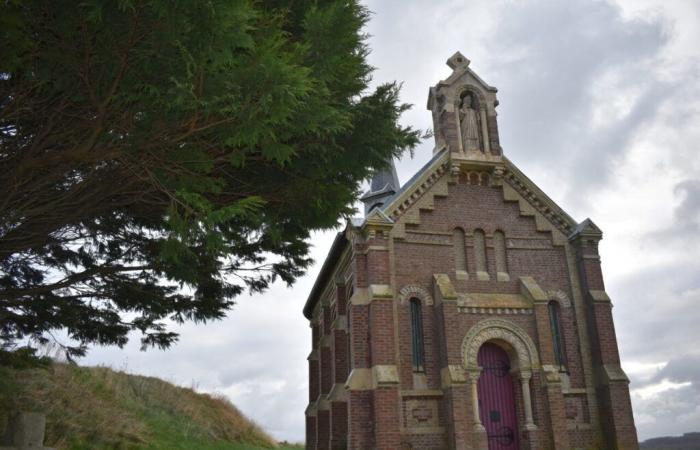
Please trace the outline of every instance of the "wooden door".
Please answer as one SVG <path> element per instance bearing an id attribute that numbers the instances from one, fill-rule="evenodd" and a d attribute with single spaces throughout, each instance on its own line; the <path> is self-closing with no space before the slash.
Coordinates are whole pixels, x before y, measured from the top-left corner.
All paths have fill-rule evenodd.
<path id="1" fill-rule="evenodd" d="M 480 349 L 477 357 L 479 365 L 483 370 L 478 382 L 478 392 L 481 421 L 487 432 L 489 450 L 520 450 L 513 381 L 510 372 L 510 360 L 508 354 L 498 345 L 491 343 L 485 343 Z"/>

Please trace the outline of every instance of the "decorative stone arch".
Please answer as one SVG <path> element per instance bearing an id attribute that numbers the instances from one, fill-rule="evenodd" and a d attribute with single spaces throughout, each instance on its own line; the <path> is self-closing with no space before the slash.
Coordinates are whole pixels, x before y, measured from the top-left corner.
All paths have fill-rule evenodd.
<path id="1" fill-rule="evenodd" d="M 477 383 L 482 370 L 477 361 L 477 355 L 480 348 L 484 343 L 491 341 L 499 341 L 507 343 L 515 353 L 514 357 L 518 365 L 518 373 L 522 387 L 523 403 L 525 414 L 525 429 L 530 430 L 538 429 L 533 420 L 532 405 L 529 385 L 533 371 L 540 367 L 536 346 L 528 334 L 518 326 L 506 320 L 493 318 L 483 320 L 471 328 L 463 340 L 462 346 L 463 362 L 465 368 L 470 375 L 474 424 L 477 431 L 483 431 L 484 428 L 480 421 Z"/>
<path id="2" fill-rule="evenodd" d="M 478 370 L 477 355 L 480 347 L 485 343 L 492 340 L 503 341 L 510 345 L 515 352 L 519 370 L 522 372 L 530 372 L 539 367 L 539 360 L 537 350 L 533 341 L 527 333 L 516 325 L 506 320 L 493 318 L 481 321 L 471 328 L 463 340 L 462 347 L 462 352 L 464 365 L 467 370 Z"/>
<path id="3" fill-rule="evenodd" d="M 567 308 L 571 307 L 571 302 L 567 294 L 562 290 L 552 290 L 547 292 L 549 300 L 557 301 L 562 308 Z"/>
<path id="4" fill-rule="evenodd" d="M 418 298 L 424 306 L 433 306 L 433 299 L 428 290 L 421 286 L 416 284 L 410 284 L 403 287 L 399 292 L 398 298 L 401 305 L 406 305 L 411 298 Z"/>
<path id="5" fill-rule="evenodd" d="M 482 89 L 472 84 L 465 84 L 458 89 L 454 101 L 457 107 L 461 101 L 462 97 L 467 93 L 474 95 L 477 99 L 480 109 L 487 110 L 487 104 L 486 99 L 483 93 Z"/>

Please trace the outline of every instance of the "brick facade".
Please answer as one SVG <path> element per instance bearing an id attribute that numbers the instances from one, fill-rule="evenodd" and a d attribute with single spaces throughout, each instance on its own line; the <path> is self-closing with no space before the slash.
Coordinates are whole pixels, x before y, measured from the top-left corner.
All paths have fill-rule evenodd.
<path id="1" fill-rule="evenodd" d="M 519 448 L 525 450 L 638 449 L 626 375 L 621 370 L 611 311 L 612 305 L 605 291 L 597 246 L 603 235 L 590 219 L 577 224 L 501 154 L 495 114 L 495 90 L 474 75 L 467 59 L 456 53 L 448 62 L 455 72 L 431 90 L 429 104 L 435 123 L 437 147 L 432 160 L 404 187 L 369 212 L 363 220 L 349 222 L 346 230 L 338 235 L 305 307 L 312 329 L 312 349 L 309 359 L 309 406 L 306 413 L 307 449 L 455 449 L 489 449 L 488 417 L 480 409 L 478 381 L 484 371 L 476 362 L 476 353 L 484 342 L 493 342 L 507 351 L 512 382 Z M 460 99 L 467 94 L 479 99 L 478 131 L 483 133 L 478 152 L 463 151 L 462 139 L 475 131 L 460 129 Z M 411 300 L 420 302 L 420 321 L 412 321 Z M 421 344 L 422 365 L 417 367 L 414 360 L 416 341 Z M 413 323 L 421 323 L 421 338 L 417 341 Z"/>

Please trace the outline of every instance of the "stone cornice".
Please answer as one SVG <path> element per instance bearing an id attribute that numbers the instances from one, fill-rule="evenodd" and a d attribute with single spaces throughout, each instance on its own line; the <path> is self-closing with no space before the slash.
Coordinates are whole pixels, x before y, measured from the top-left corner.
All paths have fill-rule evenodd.
<path id="1" fill-rule="evenodd" d="M 445 152 L 442 156 L 436 159 L 433 163 L 419 178 L 412 182 L 410 186 L 405 186 L 403 191 L 388 205 L 384 209 L 388 217 L 394 222 L 433 186 L 438 179 L 446 172 L 449 166 L 449 153 Z"/>
<path id="2" fill-rule="evenodd" d="M 505 167 L 503 178 L 507 184 L 511 187 L 537 211 L 555 227 L 566 236 L 570 236 L 576 228 L 577 224 L 575 220 L 570 216 L 525 175 L 510 161 L 504 157 Z"/>

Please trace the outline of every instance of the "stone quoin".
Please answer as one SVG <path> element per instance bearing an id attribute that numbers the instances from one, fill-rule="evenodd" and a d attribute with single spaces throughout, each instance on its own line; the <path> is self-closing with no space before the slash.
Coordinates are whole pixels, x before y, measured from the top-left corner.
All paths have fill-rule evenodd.
<path id="1" fill-rule="evenodd" d="M 629 380 L 621 368 L 612 316 L 612 303 L 605 291 L 598 248 L 603 233 L 589 218 L 578 224 L 503 155 L 497 126 L 496 91 L 470 69 L 468 60 L 458 52 L 447 61 L 453 73 L 429 90 L 428 107 L 433 116 L 435 147 L 432 159 L 405 184 L 400 187 L 393 164 L 373 178 L 369 191 L 362 197 L 366 217 L 351 220 L 336 238 L 303 310 L 311 325 L 312 345 L 309 360 L 309 404 L 306 410 L 306 449 L 341 449 L 570 450 L 574 449 L 637 450 L 638 444 L 629 395 Z"/>

